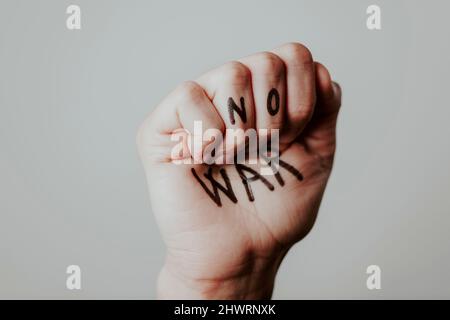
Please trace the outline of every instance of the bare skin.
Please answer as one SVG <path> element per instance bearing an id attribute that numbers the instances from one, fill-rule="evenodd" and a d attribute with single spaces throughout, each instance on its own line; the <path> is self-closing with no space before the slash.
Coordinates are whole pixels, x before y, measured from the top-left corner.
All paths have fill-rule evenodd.
<path id="1" fill-rule="evenodd" d="M 291 246 L 306 236 L 313 226 L 332 167 L 335 148 L 335 127 L 341 100 L 340 87 L 333 82 L 327 69 L 321 64 L 314 61 L 308 49 L 301 44 L 289 43 L 269 52 L 260 53 L 226 64 L 203 75 L 194 81 L 183 83 L 160 103 L 140 127 L 137 138 L 138 147 L 145 169 L 153 210 L 167 248 L 167 257 L 158 279 L 158 297 L 164 299 L 255 299 L 270 298 L 279 265 Z M 251 200 L 235 165 L 212 165 L 212 178 L 221 184 L 226 185 L 220 170 L 224 169 L 231 185 L 235 199 L 220 192 L 220 207 L 199 183 L 199 178 L 212 190 L 211 183 L 205 176 L 209 168 L 207 164 L 174 165 L 172 151 L 174 143 L 170 138 L 172 133 L 183 128 L 192 132 L 195 119 L 202 121 L 204 129 L 216 128 L 224 132 L 226 128 L 253 128 L 280 129 L 281 160 L 302 174 L 301 179 L 284 168 L 280 169 L 282 183 L 273 176 L 265 177 L 272 188 L 260 180 L 250 182 L 253 198 Z M 237 113 L 231 119 L 228 107 L 230 97 L 239 105 L 240 97 L 245 100 L 245 119 Z M 267 101 L 269 92 L 273 89 L 279 94 L 279 109 L 268 112 Z M 259 170 L 257 165 L 249 166 L 255 170 Z M 196 154 L 188 154 L 195 159 Z"/>

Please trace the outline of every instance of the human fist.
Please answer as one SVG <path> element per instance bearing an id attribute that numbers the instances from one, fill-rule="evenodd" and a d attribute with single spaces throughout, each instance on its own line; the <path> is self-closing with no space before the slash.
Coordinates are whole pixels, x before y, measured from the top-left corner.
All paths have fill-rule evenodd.
<path id="1" fill-rule="evenodd" d="M 198 298 L 241 299 L 270 298 L 277 270 L 284 256 L 291 246 L 303 238 L 313 226 L 333 163 L 336 121 L 341 101 L 340 89 L 324 66 L 314 61 L 308 49 L 301 44 L 291 43 L 269 52 L 262 52 L 224 65 L 206 73 L 196 80 L 183 83 L 159 104 L 140 127 L 137 138 L 140 155 L 145 168 L 153 210 L 167 248 L 167 258 L 158 280 L 158 294 L 160 298 Z M 268 147 L 262 152 L 262 146 Z"/>

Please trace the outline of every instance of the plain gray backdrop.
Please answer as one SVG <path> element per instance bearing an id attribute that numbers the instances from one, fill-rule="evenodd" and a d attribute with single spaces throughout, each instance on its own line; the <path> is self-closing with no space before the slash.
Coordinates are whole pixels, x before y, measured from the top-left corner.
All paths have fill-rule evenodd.
<path id="1" fill-rule="evenodd" d="M 155 298 L 155 281 L 164 257 L 164 248 L 150 208 L 145 179 L 135 146 L 136 129 L 149 111 L 175 86 L 227 61 L 293 41 L 302 42 L 310 48 L 316 60 L 323 62 L 343 88 L 344 98 L 338 125 L 338 149 L 334 168 L 315 227 L 309 236 L 294 247 L 283 262 L 277 278 L 274 299 L 325 298 L 450 298 L 450 125 L 449 80 L 450 73 L 449 14 L 450 4 L 446 1 L 333 1 L 244 1 L 240 0 L 208 1 L 43 0 L 39 1 L 0 0 L 0 298 L 56 298 L 69 299 L 92 298 Z M 366 27 L 366 7 L 376 3 L 382 8 L 382 31 L 369 31 Z M 66 27 L 66 7 L 71 4 L 80 5 L 82 13 L 82 30 L 70 32 Z M 82 268 L 82 291 L 66 290 L 66 267 L 73 263 Z M 372 264 L 380 265 L 382 272 L 382 290 L 366 289 L 366 267 Z"/>

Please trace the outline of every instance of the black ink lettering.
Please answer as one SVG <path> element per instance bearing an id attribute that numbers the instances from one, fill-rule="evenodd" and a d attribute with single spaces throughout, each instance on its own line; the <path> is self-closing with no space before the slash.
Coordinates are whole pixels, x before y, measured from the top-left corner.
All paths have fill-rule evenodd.
<path id="1" fill-rule="evenodd" d="M 241 107 L 237 106 L 232 97 L 231 96 L 228 100 L 228 108 L 230 120 L 233 125 L 235 124 L 235 119 L 234 112 L 237 112 L 243 122 L 244 123 L 248 122 L 247 121 L 245 106 L 245 102 L 243 97 L 240 98 L 240 103 Z"/>
<path id="2" fill-rule="evenodd" d="M 226 187 L 225 187 L 214 179 L 212 175 L 212 167 L 209 167 L 207 173 L 204 173 L 204 175 L 210 182 L 214 191 L 211 191 L 197 174 L 194 168 L 190 169 L 196 179 L 200 184 L 206 192 L 211 199 L 216 203 L 218 207 L 222 207 L 221 199 L 219 194 L 219 190 L 223 192 L 232 202 L 237 203 L 237 199 L 232 188 L 230 180 L 225 170 L 226 169 L 220 169 L 220 173 L 224 181 L 225 181 Z"/>
<path id="3" fill-rule="evenodd" d="M 296 177 L 298 181 L 303 181 L 304 178 L 300 171 L 299 171 L 291 165 L 285 162 L 280 159 L 279 158 L 279 163 L 281 167 L 282 167 Z"/>
<path id="4" fill-rule="evenodd" d="M 242 164 L 235 164 L 236 169 L 239 174 L 241 178 L 247 193 L 247 195 L 250 201 L 254 201 L 255 200 L 251 186 L 248 182 L 253 182 L 259 180 L 261 180 L 268 189 L 272 191 L 274 190 L 274 186 L 266 179 L 264 177 L 254 170 Z M 251 177 L 247 177 L 244 171 L 251 173 L 252 175 Z"/>
<path id="5" fill-rule="evenodd" d="M 274 88 L 272 88 L 269 93 L 267 99 L 267 109 L 269 113 L 271 116 L 275 116 L 278 112 L 280 108 L 280 97 L 278 91 Z M 273 99 L 275 99 L 275 106 L 273 106 Z"/>
<path id="6" fill-rule="evenodd" d="M 280 159 L 278 159 L 279 165 L 279 166 L 283 168 L 289 172 L 296 177 L 298 181 L 303 181 L 304 178 L 301 172 L 299 171 L 291 165 Z M 272 164 L 270 159 L 266 158 L 267 164 L 271 167 L 274 172 L 275 177 L 278 182 L 280 186 L 284 186 L 285 182 L 280 173 L 279 169 L 276 173 L 273 169 Z"/>

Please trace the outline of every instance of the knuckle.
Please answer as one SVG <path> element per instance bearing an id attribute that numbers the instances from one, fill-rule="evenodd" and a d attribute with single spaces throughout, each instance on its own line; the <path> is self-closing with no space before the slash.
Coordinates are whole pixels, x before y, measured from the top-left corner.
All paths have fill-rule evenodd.
<path id="1" fill-rule="evenodd" d="M 287 56 L 291 63 L 298 65 L 312 64 L 313 62 L 313 58 L 311 53 L 309 49 L 305 46 L 299 43 L 288 43 L 283 46 L 283 50 Z"/>
<path id="2" fill-rule="evenodd" d="M 175 93 L 179 99 L 184 100 L 195 101 L 199 101 L 203 96 L 204 95 L 203 88 L 198 84 L 194 81 L 186 81 L 182 83 L 175 89 Z"/>
<path id="3" fill-rule="evenodd" d="M 284 62 L 276 55 L 272 53 L 267 52 L 263 52 L 256 55 L 255 54 L 254 61 L 255 65 L 261 72 L 265 74 L 269 74 L 273 73 L 278 74 L 284 72 L 285 68 Z"/>
<path id="4" fill-rule="evenodd" d="M 223 66 L 222 74 L 223 80 L 231 82 L 233 84 L 241 84 L 245 85 L 249 83 L 251 78 L 251 74 L 249 69 L 243 64 L 239 62 L 235 61 L 233 61 L 228 63 Z"/>
<path id="5" fill-rule="evenodd" d="M 339 103 L 341 102 L 342 94 L 342 89 L 339 83 L 333 81 L 332 84 L 333 86 L 335 91 L 335 95 L 337 99 L 339 102 Z"/>
<path id="6" fill-rule="evenodd" d="M 291 116 L 294 121 L 298 121 L 309 122 L 311 119 L 313 115 L 314 109 L 314 103 L 312 102 L 308 102 L 302 104 L 296 109 L 291 112 Z"/>

